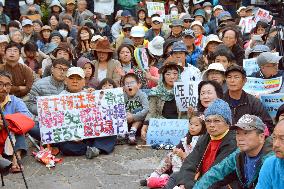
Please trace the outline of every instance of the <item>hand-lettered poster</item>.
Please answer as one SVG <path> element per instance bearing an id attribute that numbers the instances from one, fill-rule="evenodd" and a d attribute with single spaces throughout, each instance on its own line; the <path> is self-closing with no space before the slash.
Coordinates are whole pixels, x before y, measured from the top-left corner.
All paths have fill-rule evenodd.
<path id="1" fill-rule="evenodd" d="M 260 70 L 260 69 L 256 61 L 256 58 L 253 58 L 249 59 L 244 59 L 243 62 L 243 68 L 245 69 L 247 77 L 248 75 L 249 77 L 252 73 L 257 72 Z"/>
<path id="2" fill-rule="evenodd" d="M 269 79 L 256 78 L 252 77 L 247 77 L 247 81 L 243 88 L 244 91 L 250 94 L 255 95 L 270 94 L 279 90 L 281 90 L 280 89 L 282 85 L 282 77 L 280 77 Z"/>
<path id="3" fill-rule="evenodd" d="M 174 85 L 174 92 L 175 96 L 176 104 L 180 112 L 181 111 L 187 111 L 190 106 L 195 107 L 193 108 L 197 107 L 198 99 L 198 86 L 199 82 L 195 81 L 188 81 L 186 82 L 175 82 Z"/>
<path id="4" fill-rule="evenodd" d="M 274 94 L 261 95 L 260 98 L 260 99 L 264 107 L 271 117 L 274 119 L 276 116 L 277 111 L 279 107 L 283 104 L 284 104 L 284 93 L 276 93 Z"/>
<path id="5" fill-rule="evenodd" d="M 97 91 L 90 93 L 76 93 L 64 94 L 53 96 L 49 96 L 39 97 L 37 101 L 39 123 L 42 142 L 45 144 L 62 142 L 67 141 L 76 141 L 88 138 L 102 137 L 120 134 L 125 134 L 127 131 L 126 112 L 125 108 L 124 97 L 122 88 L 115 88 L 117 89 L 112 89 Z"/>
<path id="6" fill-rule="evenodd" d="M 147 5 L 148 15 L 150 17 L 154 14 L 159 14 L 161 18 L 163 18 L 164 20 L 165 16 L 165 10 L 164 3 L 158 2 L 146 2 Z"/>
<path id="7" fill-rule="evenodd" d="M 189 123 L 188 119 L 157 119 L 151 118 L 149 122 L 149 126 L 147 131 L 146 142 L 149 145 L 161 144 L 170 145 L 177 145 L 182 138 L 186 135 L 189 129 Z"/>

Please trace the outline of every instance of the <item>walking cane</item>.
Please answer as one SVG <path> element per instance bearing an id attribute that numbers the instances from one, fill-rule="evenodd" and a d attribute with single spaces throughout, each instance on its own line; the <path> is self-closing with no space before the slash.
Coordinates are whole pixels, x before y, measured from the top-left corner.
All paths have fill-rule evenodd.
<path id="1" fill-rule="evenodd" d="M 16 158 L 18 164 L 20 168 L 20 171 L 22 175 L 25 185 L 26 189 L 28 189 L 28 186 L 25 178 L 24 173 L 22 169 L 22 162 L 20 161 L 18 156 L 15 150 L 15 145 L 12 139 L 10 132 L 8 128 L 8 125 L 3 113 L 2 108 L 0 108 L 0 111 L 1 117 L 3 121 L 3 125 L 6 130 L 8 134 L 8 136 L 10 140 L 13 150 L 13 152 Z M 2 186 L 4 185 L 3 176 L 1 173 L 2 185 Z"/>

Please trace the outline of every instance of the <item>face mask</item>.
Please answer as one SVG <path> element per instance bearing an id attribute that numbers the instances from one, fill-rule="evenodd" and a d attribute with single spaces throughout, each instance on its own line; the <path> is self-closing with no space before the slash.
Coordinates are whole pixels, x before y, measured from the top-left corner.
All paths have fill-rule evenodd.
<path id="1" fill-rule="evenodd" d="M 212 12 L 212 10 L 210 9 L 208 9 L 204 11 L 208 14 L 211 14 Z"/>
<path id="2" fill-rule="evenodd" d="M 175 16 L 178 15 L 178 11 L 171 11 L 170 15 L 171 13 L 171 16 Z"/>
<path id="3" fill-rule="evenodd" d="M 91 32 L 93 36 L 94 34 L 94 29 L 91 29 Z"/>
<path id="4" fill-rule="evenodd" d="M 26 2 L 29 6 L 30 5 L 34 4 L 34 0 L 26 0 Z"/>
<path id="5" fill-rule="evenodd" d="M 61 37 L 66 38 L 68 34 L 68 31 L 64 30 L 59 30 L 59 33 L 63 36 Z"/>
<path id="6" fill-rule="evenodd" d="M 104 28 L 107 24 L 104 22 L 98 21 L 97 24 L 99 28 Z"/>

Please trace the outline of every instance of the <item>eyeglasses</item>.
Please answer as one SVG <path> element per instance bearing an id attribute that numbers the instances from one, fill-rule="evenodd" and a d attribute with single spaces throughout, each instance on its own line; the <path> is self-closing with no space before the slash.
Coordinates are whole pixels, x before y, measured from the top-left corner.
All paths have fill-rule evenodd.
<path id="1" fill-rule="evenodd" d="M 211 124 L 211 123 L 215 124 L 219 124 L 223 122 L 224 122 L 224 121 L 218 118 L 214 118 L 216 119 L 205 119 L 205 123 L 207 124 Z"/>
<path id="2" fill-rule="evenodd" d="M 138 83 L 136 81 L 132 81 L 130 82 L 125 82 L 124 86 L 127 87 L 131 87 L 135 85 L 136 84 Z"/>
<path id="3" fill-rule="evenodd" d="M 155 21 L 154 20 L 153 24 L 157 25 L 161 23 L 159 21 Z"/>
<path id="4" fill-rule="evenodd" d="M 57 67 L 53 67 L 55 68 L 62 72 L 67 72 L 68 70 L 68 68 Z"/>
<path id="5" fill-rule="evenodd" d="M 186 19 L 182 22 L 187 23 L 192 23 L 193 21 L 194 20 Z"/>
<path id="6" fill-rule="evenodd" d="M 6 89 L 10 89 L 12 86 L 12 84 L 10 83 L 4 83 L 0 82 L 0 89 L 3 89 L 5 86 Z"/>

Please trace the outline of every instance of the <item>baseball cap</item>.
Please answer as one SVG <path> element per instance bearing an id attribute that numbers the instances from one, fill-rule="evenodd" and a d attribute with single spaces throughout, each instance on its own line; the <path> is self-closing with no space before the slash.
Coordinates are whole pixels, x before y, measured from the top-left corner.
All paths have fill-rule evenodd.
<path id="1" fill-rule="evenodd" d="M 133 37 L 144 37 L 145 35 L 145 31 L 143 27 L 139 26 L 135 26 L 131 28 L 130 36 Z"/>
<path id="2" fill-rule="evenodd" d="M 260 67 L 261 66 L 268 63 L 278 64 L 280 59 L 283 57 L 281 56 L 275 55 L 274 53 L 268 52 L 264 52 L 260 54 L 257 58 L 257 63 Z"/>
<path id="3" fill-rule="evenodd" d="M 183 52 L 187 53 L 187 49 L 185 44 L 183 43 L 185 42 L 179 41 L 175 42 L 174 41 L 172 48 L 172 52 Z"/>
<path id="4" fill-rule="evenodd" d="M 203 8 L 206 7 L 212 7 L 212 4 L 210 2 L 206 2 L 203 4 Z"/>
<path id="5" fill-rule="evenodd" d="M 225 73 L 225 77 L 226 76 L 231 72 L 234 71 L 238 71 L 239 72 L 243 75 L 246 76 L 246 72 L 243 67 L 242 67 L 238 65 L 233 65 L 229 67 L 228 67 Z"/>
<path id="6" fill-rule="evenodd" d="M 25 19 L 22 21 L 22 25 L 23 27 L 27 25 L 33 25 L 32 21 L 29 19 Z"/>
<path id="7" fill-rule="evenodd" d="M 185 20 L 191 20 L 193 23 L 194 19 L 195 18 L 192 18 L 190 14 L 183 14 L 185 15 L 180 18 L 184 21 Z"/>
<path id="8" fill-rule="evenodd" d="M 181 26 L 183 26 L 183 24 L 182 20 L 178 19 L 174 19 L 171 24 L 170 27 Z"/>
<path id="9" fill-rule="evenodd" d="M 156 16 L 152 18 L 152 22 L 157 21 L 161 23 L 163 23 L 163 19 L 160 17 Z"/>
<path id="10" fill-rule="evenodd" d="M 242 116 L 235 125 L 230 127 L 231 130 L 237 130 L 235 129 L 240 128 L 248 131 L 256 129 L 263 131 L 265 131 L 266 126 L 260 118 L 254 115 L 246 114 Z"/>
<path id="11" fill-rule="evenodd" d="M 233 20 L 232 16 L 231 15 L 228 11 L 225 11 L 221 12 L 218 16 L 218 21 L 219 23 L 223 21 L 229 20 Z"/>
<path id="12" fill-rule="evenodd" d="M 238 14 L 241 10 L 243 10 L 247 8 L 244 6 L 243 6 L 239 7 L 239 9 L 237 11 Z"/>
<path id="13" fill-rule="evenodd" d="M 191 36 L 193 39 L 195 36 L 195 34 L 193 30 L 189 29 L 185 29 L 183 32 L 183 36 Z"/>
<path id="14" fill-rule="evenodd" d="M 76 0 L 66 0 L 66 5 L 71 4 L 76 4 L 75 1 Z"/>
<path id="15" fill-rule="evenodd" d="M 211 63 L 208 67 L 208 69 L 204 71 L 203 75 L 202 76 L 202 77 L 204 81 L 207 80 L 208 74 L 209 71 L 212 70 L 221 71 L 219 72 L 225 73 L 226 71 L 224 67 L 221 63 Z"/>
<path id="16" fill-rule="evenodd" d="M 224 10 L 224 8 L 220 5 L 216 5 L 213 9 L 213 11 L 216 11 L 217 9 Z"/>
<path id="17" fill-rule="evenodd" d="M 70 77 L 72 75 L 78 75 L 82 78 L 85 78 L 85 74 L 83 69 L 79 67 L 73 67 L 69 68 L 66 74 L 67 77 Z"/>
<path id="18" fill-rule="evenodd" d="M 121 12 L 121 16 L 126 16 L 124 17 L 132 16 L 130 11 L 126 10 L 123 10 L 122 14 Z"/>

